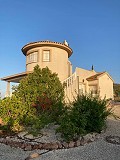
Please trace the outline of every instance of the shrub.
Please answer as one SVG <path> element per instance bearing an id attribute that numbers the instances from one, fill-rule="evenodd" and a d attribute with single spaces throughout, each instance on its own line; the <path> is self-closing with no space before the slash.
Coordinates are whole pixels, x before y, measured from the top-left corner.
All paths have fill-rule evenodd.
<path id="1" fill-rule="evenodd" d="M 105 125 L 105 121 L 107 117 L 110 113 L 110 111 L 107 111 L 106 106 L 106 102 L 105 98 L 104 100 L 99 99 L 99 97 L 93 97 L 90 95 L 81 95 L 79 96 L 78 96 L 69 108 L 71 108 L 67 112 L 61 119 L 60 123 L 60 127 L 58 128 L 57 132 L 61 132 L 65 140 L 69 141 L 69 140 L 78 138 L 81 135 L 92 132 L 100 132 L 103 128 Z"/>
<path id="2" fill-rule="evenodd" d="M 31 130 L 35 130 L 35 131 L 42 128 L 43 127 L 47 124 L 57 120 L 61 114 L 63 109 L 64 90 L 64 89 L 56 74 L 51 72 L 47 67 L 42 69 L 40 69 L 38 65 L 34 68 L 34 69 L 33 73 L 29 74 L 28 76 L 21 80 L 20 84 L 18 86 L 14 87 L 13 88 L 13 93 L 12 97 L 8 97 L 2 100 L 0 100 L 0 116 L 3 120 L 5 124 L 3 128 L 7 130 L 8 129 L 12 131 L 20 131 L 24 127 L 31 128 Z"/>
<path id="3" fill-rule="evenodd" d="M 51 73 L 51 72 L 48 67 L 41 69 L 40 69 L 38 65 L 34 68 L 34 69 L 33 73 L 29 74 L 28 76 L 21 80 L 20 84 L 16 87 L 13 88 L 14 92 L 14 93 L 17 97 L 21 97 L 22 102 L 28 106 L 30 107 L 32 106 L 38 109 L 36 110 L 39 112 L 46 109 L 48 110 L 54 103 L 63 101 L 64 97 L 64 90 L 62 85 L 59 79 L 55 73 Z"/>
<path id="4" fill-rule="evenodd" d="M 34 115 L 35 111 L 35 109 L 28 110 L 30 109 L 24 105 L 18 97 L 14 96 L 11 97 L 8 97 L 0 101 L 0 115 L 6 127 L 3 128 L 5 128 L 12 131 L 19 131 L 23 128 L 22 126 L 22 122 L 25 115 L 29 116 L 27 117 L 29 118 Z"/>

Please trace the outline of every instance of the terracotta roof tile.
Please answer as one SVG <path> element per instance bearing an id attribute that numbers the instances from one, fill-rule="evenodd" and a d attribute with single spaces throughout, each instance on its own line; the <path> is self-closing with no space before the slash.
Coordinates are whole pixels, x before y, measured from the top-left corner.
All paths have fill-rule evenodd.
<path id="1" fill-rule="evenodd" d="M 106 72 L 100 72 L 96 74 L 87 78 L 86 80 L 89 81 L 97 80 L 98 79 L 98 75 L 99 76 L 105 73 Z"/>

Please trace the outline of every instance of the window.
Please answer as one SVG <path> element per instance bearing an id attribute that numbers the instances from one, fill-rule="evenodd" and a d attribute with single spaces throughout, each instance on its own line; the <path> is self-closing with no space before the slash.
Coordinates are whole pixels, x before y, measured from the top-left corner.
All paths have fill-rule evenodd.
<path id="1" fill-rule="evenodd" d="M 43 53 L 43 61 L 45 62 L 49 62 L 50 60 L 50 50 L 44 50 Z"/>
<path id="2" fill-rule="evenodd" d="M 97 94 L 97 86 L 90 86 L 89 90 L 92 95 L 93 95 Z"/>
<path id="3" fill-rule="evenodd" d="M 37 62 L 37 60 L 38 52 L 32 52 L 34 53 L 30 53 L 27 57 L 27 63 Z"/>

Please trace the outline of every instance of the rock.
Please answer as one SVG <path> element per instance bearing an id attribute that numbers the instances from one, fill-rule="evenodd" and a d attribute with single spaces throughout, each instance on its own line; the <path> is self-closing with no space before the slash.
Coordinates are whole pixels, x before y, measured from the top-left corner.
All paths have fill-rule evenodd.
<path id="1" fill-rule="evenodd" d="M 15 141 L 16 142 L 13 142 L 14 147 L 16 148 L 20 146 L 19 142 Z"/>
<path id="2" fill-rule="evenodd" d="M 8 136 L 7 135 L 6 140 L 10 140 L 10 137 Z"/>
<path id="3" fill-rule="evenodd" d="M 25 147 L 25 143 L 21 144 L 21 147 L 19 148 L 24 149 Z"/>
<path id="4" fill-rule="evenodd" d="M 18 137 L 23 138 L 24 138 L 25 135 L 29 133 L 27 132 L 20 132 L 19 134 L 18 132 Z"/>
<path id="5" fill-rule="evenodd" d="M 19 142 L 19 146 L 17 147 L 22 148 L 23 142 Z M 12 143 L 12 145 L 13 145 L 13 144 Z"/>
<path id="6" fill-rule="evenodd" d="M 82 137 L 81 136 L 77 139 L 80 141 L 81 141 Z"/>
<path id="7" fill-rule="evenodd" d="M 100 134 L 96 134 L 95 139 L 99 139 L 100 138 Z"/>
<path id="8" fill-rule="evenodd" d="M 1 143 L 6 144 L 6 139 L 4 138 L 3 137 L 0 141 Z"/>
<path id="9" fill-rule="evenodd" d="M 92 133 L 92 138 L 94 138 L 94 140 L 97 133 Z"/>
<path id="10" fill-rule="evenodd" d="M 36 153 L 32 153 L 29 157 L 30 158 L 37 158 L 41 155 L 39 154 L 35 152 Z"/>
<path id="11" fill-rule="evenodd" d="M 80 140 L 77 140 L 75 143 L 76 148 L 77 147 L 80 146 Z"/>
<path id="12" fill-rule="evenodd" d="M 4 139 L 5 138 L 0 138 L 0 143 L 3 143 Z"/>
<path id="13" fill-rule="evenodd" d="M 71 141 L 70 141 L 68 145 L 69 148 L 73 148 L 75 144 L 75 142 Z"/>
<path id="14" fill-rule="evenodd" d="M 64 148 L 68 148 L 68 143 L 67 142 L 63 142 L 62 144 Z"/>
<path id="15" fill-rule="evenodd" d="M 41 149 L 42 148 L 42 144 L 40 142 L 38 145 L 38 149 Z"/>
<path id="16" fill-rule="evenodd" d="M 86 142 L 83 137 L 80 142 L 80 146 L 81 144 L 82 146 L 86 144 Z"/>
<path id="17" fill-rule="evenodd" d="M 63 147 L 61 143 L 57 142 L 59 150 L 60 149 L 64 148 Z"/>
<path id="18" fill-rule="evenodd" d="M 52 150 L 58 149 L 58 144 L 56 143 L 44 143 L 42 146 L 43 149 Z"/>
<path id="19" fill-rule="evenodd" d="M 93 141 L 92 133 L 91 135 L 90 133 L 84 136 L 83 137 L 83 138 L 85 142 L 86 143 L 92 141 Z"/>
<path id="20" fill-rule="evenodd" d="M 25 135 L 24 137 L 31 140 L 35 138 L 34 137 L 32 134 L 27 134 L 29 135 Z"/>
<path id="21" fill-rule="evenodd" d="M 31 144 L 27 144 L 24 149 L 26 151 L 31 151 L 32 149 Z"/>
<path id="22" fill-rule="evenodd" d="M 34 144 L 32 147 L 33 150 L 37 149 L 41 149 L 42 145 L 41 144 L 39 148 L 39 144 Z"/>
<path id="23" fill-rule="evenodd" d="M 42 145 L 42 149 L 46 149 L 50 150 L 51 148 L 51 143 L 45 143 Z"/>
<path id="24" fill-rule="evenodd" d="M 55 150 L 58 149 L 58 144 L 56 143 L 52 143 L 51 146 L 51 150 Z"/>

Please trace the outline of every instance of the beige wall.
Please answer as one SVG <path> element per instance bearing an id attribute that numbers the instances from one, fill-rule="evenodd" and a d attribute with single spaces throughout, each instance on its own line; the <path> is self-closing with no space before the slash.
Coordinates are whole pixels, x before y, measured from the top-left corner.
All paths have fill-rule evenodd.
<path id="1" fill-rule="evenodd" d="M 85 93 L 86 92 L 89 93 L 89 84 L 87 80 L 85 79 L 96 74 L 97 73 L 93 70 L 89 70 L 91 71 L 80 68 L 76 68 L 76 69 L 75 72 L 76 70 L 76 75 L 79 76 L 79 81 L 80 85 L 81 83 L 85 83 L 84 84 L 85 89 L 83 89 Z"/>
<path id="2" fill-rule="evenodd" d="M 113 82 L 110 77 L 106 74 L 105 74 L 99 77 L 99 83 L 100 97 L 103 99 L 106 95 L 106 99 L 113 98 Z"/>
<path id="3" fill-rule="evenodd" d="M 57 48 L 58 47 L 44 46 L 44 47 L 37 47 L 33 49 L 28 50 L 27 54 L 26 55 L 29 55 L 31 53 L 36 51 L 38 51 L 38 61 L 36 63 L 29 63 L 29 64 L 26 64 L 26 71 L 32 71 L 34 67 L 38 64 L 40 66 L 40 68 L 45 68 L 46 66 L 49 67 L 50 70 L 53 72 L 56 72 L 58 74 L 59 78 L 62 81 L 64 80 L 67 78 L 71 75 L 71 70 L 72 70 L 72 68 L 70 62 L 68 61 L 68 54 L 67 51 L 64 50 L 65 49 Z M 43 59 L 42 56 L 43 56 L 43 50 L 50 50 L 50 62 L 43 62 Z M 27 59 L 27 56 L 26 56 L 26 59 Z M 27 60 L 26 60 L 26 63 L 27 63 Z"/>
<path id="4" fill-rule="evenodd" d="M 93 70 L 89 70 L 91 71 L 80 68 L 76 68 L 76 73 L 78 77 L 79 75 L 79 81 L 82 82 L 83 82 L 83 79 L 85 83 L 86 82 L 86 78 L 87 78 L 96 74 L 97 73 Z"/>

